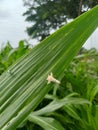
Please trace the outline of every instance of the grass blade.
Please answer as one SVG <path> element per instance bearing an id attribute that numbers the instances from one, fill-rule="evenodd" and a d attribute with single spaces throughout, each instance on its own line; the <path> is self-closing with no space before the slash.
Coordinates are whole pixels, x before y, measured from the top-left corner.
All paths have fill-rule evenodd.
<path id="1" fill-rule="evenodd" d="M 28 120 L 32 122 L 37 124 L 43 128 L 45 129 L 43 130 L 65 130 L 59 122 L 53 118 L 47 117 L 35 116 L 31 114 L 30 114 L 28 118 Z"/>

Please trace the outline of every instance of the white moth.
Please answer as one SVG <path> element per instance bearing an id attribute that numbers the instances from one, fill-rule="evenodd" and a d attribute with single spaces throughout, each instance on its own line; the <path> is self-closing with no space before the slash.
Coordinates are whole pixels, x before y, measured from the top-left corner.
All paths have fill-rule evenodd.
<path id="1" fill-rule="evenodd" d="M 52 82 L 59 84 L 60 84 L 60 81 L 54 78 L 52 73 L 49 75 L 48 76 L 46 80 L 48 81 L 47 85 L 48 84 Z"/>

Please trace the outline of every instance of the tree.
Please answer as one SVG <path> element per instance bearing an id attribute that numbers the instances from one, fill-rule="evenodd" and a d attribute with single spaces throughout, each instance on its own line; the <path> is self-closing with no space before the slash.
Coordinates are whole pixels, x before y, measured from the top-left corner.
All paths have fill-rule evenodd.
<path id="1" fill-rule="evenodd" d="M 27 27 L 27 31 L 28 35 L 32 38 L 36 38 L 41 41 L 42 40 L 46 37 L 53 31 L 57 29 L 63 25 L 68 22 L 69 19 L 73 19 L 80 15 L 81 14 L 85 12 L 91 8 L 98 4 L 98 0 L 23 0 L 24 2 L 24 6 L 28 7 L 26 12 L 22 15 L 26 16 L 26 21 L 33 23 L 31 27 Z"/>

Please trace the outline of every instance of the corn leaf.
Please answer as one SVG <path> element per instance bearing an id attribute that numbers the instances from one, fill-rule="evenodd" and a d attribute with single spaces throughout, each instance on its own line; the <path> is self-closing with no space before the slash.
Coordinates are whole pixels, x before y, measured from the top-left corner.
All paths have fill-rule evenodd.
<path id="1" fill-rule="evenodd" d="M 62 99 L 57 99 L 53 101 L 49 104 L 43 108 L 37 111 L 31 113 L 34 115 L 38 115 L 36 116 L 41 115 L 47 114 L 59 109 L 59 108 L 64 107 L 62 106 L 68 107 L 68 105 L 75 104 L 73 105 L 80 104 L 81 105 L 86 104 L 90 104 L 90 102 L 88 100 L 80 98 L 71 97 L 67 98 L 69 97 L 66 97 Z"/>
<path id="2" fill-rule="evenodd" d="M 56 120 L 54 118 L 48 117 L 35 116 L 32 114 L 30 114 L 28 118 L 28 120 L 42 127 L 43 128 L 45 129 L 43 130 L 65 130 L 61 124 Z"/>
<path id="3" fill-rule="evenodd" d="M 3 130 L 13 130 L 17 128 L 21 122 L 23 122 L 30 113 L 31 111 L 35 109 L 40 102 L 41 102 L 45 95 L 53 86 L 53 83 L 47 84 L 46 77 L 47 79 L 48 74 L 52 72 L 57 79 L 61 79 L 62 76 L 65 68 L 67 67 L 69 63 L 73 58 L 87 39 L 97 27 L 98 25 L 98 6 L 96 6 L 96 7 L 82 15 L 76 19 L 72 22 L 64 26 L 43 41 L 38 45 L 33 48 L 31 52 L 26 54 L 13 65 L 4 73 L 1 75 L 0 80 L 0 129 Z"/>
<path id="4" fill-rule="evenodd" d="M 97 85 L 92 89 L 90 97 L 90 99 L 92 102 L 93 100 L 96 95 L 97 93 L 98 95 L 98 85 Z"/>

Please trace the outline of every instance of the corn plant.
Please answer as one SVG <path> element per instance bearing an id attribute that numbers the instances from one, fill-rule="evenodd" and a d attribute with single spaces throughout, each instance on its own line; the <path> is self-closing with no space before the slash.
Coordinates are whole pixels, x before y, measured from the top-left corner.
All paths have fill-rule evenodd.
<path id="1" fill-rule="evenodd" d="M 1 48 L 0 55 L 0 75 L 11 65 L 19 58 L 23 55 L 29 51 L 29 44 L 26 43 L 22 40 L 18 42 L 20 43 L 17 44 L 19 44 L 17 48 L 13 48 L 10 44 L 11 43 L 7 42 L 6 46 Z"/>
<path id="2" fill-rule="evenodd" d="M 63 125 L 59 122 L 56 119 L 47 117 L 45 118 L 37 116 L 31 115 L 32 113 L 31 112 L 35 110 L 35 109 L 43 99 L 48 92 L 60 83 L 61 78 L 64 76 L 64 71 L 78 51 L 82 46 L 87 39 L 97 27 L 98 25 L 98 6 L 96 6 L 96 7 L 84 14 L 79 17 L 72 22 L 64 26 L 43 41 L 32 49 L 32 50 L 21 58 L 14 64 L 8 68 L 8 70 L 3 73 L 0 78 L 0 112 L 0 129 L 3 130 L 13 130 L 15 129 L 28 119 L 29 120 L 35 122 L 40 121 L 41 127 L 42 125 L 44 129 L 46 129 L 60 130 L 58 129 L 64 130 L 65 128 L 63 127 L 65 118 L 67 118 L 66 116 L 64 119 L 64 116 L 59 114 L 55 114 L 54 117 L 57 118 L 57 117 L 62 118 L 63 124 Z M 74 93 L 62 99 L 58 99 L 58 100 L 53 97 L 53 102 L 52 104 L 56 104 L 56 106 L 63 107 L 65 102 L 65 105 L 68 104 L 67 106 L 67 110 L 71 110 L 71 109 L 68 105 L 76 105 L 78 107 L 79 103 L 85 106 L 92 105 L 87 100 L 79 98 L 79 99 L 73 97 Z M 47 84 L 47 76 L 53 76 L 49 74 L 54 74 L 52 75 L 56 78 L 55 82 L 50 82 L 49 79 Z M 80 118 L 74 110 L 73 112 L 75 118 L 75 114 L 77 119 L 81 119 Z M 50 103 L 50 108 L 53 108 L 52 107 Z M 73 124 L 71 128 L 74 128 Z M 49 127 L 47 128 L 47 124 Z M 50 98 L 52 98 L 51 95 Z M 58 109 L 58 107 L 57 108 L 54 109 Z M 55 96 L 55 91 L 54 94 Z M 44 125 L 43 123 L 44 120 Z M 53 124 L 54 121 L 54 126 Z"/>

